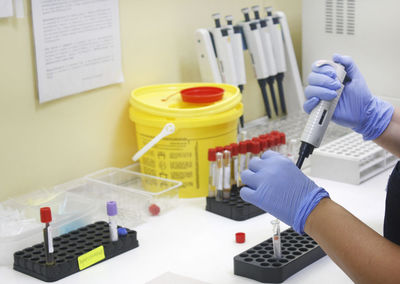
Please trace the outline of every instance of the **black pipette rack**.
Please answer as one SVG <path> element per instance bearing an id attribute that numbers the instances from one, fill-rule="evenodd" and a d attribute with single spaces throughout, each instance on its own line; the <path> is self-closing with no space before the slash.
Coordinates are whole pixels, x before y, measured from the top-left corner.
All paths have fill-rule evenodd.
<path id="1" fill-rule="evenodd" d="M 219 215 L 233 220 L 240 221 L 246 220 L 259 215 L 266 213 L 263 210 L 253 205 L 242 200 L 237 190 L 232 190 L 231 195 L 229 199 L 218 202 L 216 200 L 214 197 L 206 197 L 206 210 Z"/>
<path id="2" fill-rule="evenodd" d="M 234 274 L 256 280 L 263 283 L 280 283 L 307 266 L 311 264 L 326 255 L 325 253 L 313 239 L 306 234 L 300 235 L 291 228 L 281 233 L 281 247 L 282 257 L 279 259 L 274 258 L 273 246 L 271 238 L 249 249 L 234 257 Z"/>
<path id="3" fill-rule="evenodd" d="M 135 248 L 138 247 L 137 233 L 133 230 L 126 229 L 127 233 L 125 236 L 119 236 L 119 240 L 111 243 L 108 222 L 100 221 L 62 235 L 53 239 L 55 265 L 46 265 L 45 252 L 43 243 L 38 244 L 20 251 L 14 252 L 14 263 L 13 268 L 18 271 L 47 282 L 53 282 L 80 271 L 78 263 L 78 257 L 100 246 L 104 246 L 104 254 L 105 258 L 95 263 L 96 264 Z"/>

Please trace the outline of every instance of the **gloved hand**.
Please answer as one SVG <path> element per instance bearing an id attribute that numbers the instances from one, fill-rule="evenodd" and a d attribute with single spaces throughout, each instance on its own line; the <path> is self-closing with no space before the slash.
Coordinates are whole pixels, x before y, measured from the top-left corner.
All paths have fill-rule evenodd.
<path id="1" fill-rule="evenodd" d="M 394 109 L 392 105 L 376 97 L 371 94 L 363 77 L 354 62 L 350 57 L 336 54 L 332 57 L 334 62 L 342 64 L 345 68 L 348 77 L 351 81 L 345 84 L 344 90 L 332 117 L 333 121 L 340 125 L 351 128 L 355 131 L 363 135 L 365 140 L 373 140 L 380 136 L 386 128 L 391 120 Z M 336 90 L 340 88 L 340 83 L 333 68 L 327 65 L 317 67 L 314 63 L 312 70 L 308 78 L 309 85 L 305 88 L 305 93 L 307 100 L 304 104 L 303 108 L 308 114 L 319 103 L 320 99 L 325 100 L 331 100 L 336 97 Z"/>
<path id="2" fill-rule="evenodd" d="M 301 172 L 292 161 L 276 152 L 268 151 L 262 155 L 262 158 L 254 158 L 250 161 L 248 170 L 243 171 L 241 175 L 242 181 L 246 186 L 240 190 L 240 195 L 242 199 L 253 204 L 266 211 L 287 224 L 291 226 L 299 233 L 304 233 L 304 227 L 308 216 L 322 198 L 329 197 L 329 194 L 322 188 L 318 186 Z"/>

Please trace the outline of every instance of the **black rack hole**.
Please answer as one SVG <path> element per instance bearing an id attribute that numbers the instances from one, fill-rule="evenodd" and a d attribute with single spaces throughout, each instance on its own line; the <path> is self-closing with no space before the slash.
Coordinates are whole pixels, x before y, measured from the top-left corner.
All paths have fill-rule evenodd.
<path id="1" fill-rule="evenodd" d="M 314 248 L 314 245 L 309 244 L 304 246 L 308 247 L 306 248 Z"/>
<path id="2" fill-rule="evenodd" d="M 282 264 L 278 262 L 271 264 L 275 267 L 280 267 Z"/>
<path id="3" fill-rule="evenodd" d="M 289 247 L 288 250 L 291 251 L 296 251 L 296 248 L 292 247 Z"/>
<path id="4" fill-rule="evenodd" d="M 266 260 L 270 263 L 275 263 L 276 261 L 276 259 L 272 258 Z"/>
<path id="5" fill-rule="evenodd" d="M 238 256 L 243 257 L 248 257 L 248 254 L 243 253 L 245 254 L 241 254 Z"/>
<path id="6" fill-rule="evenodd" d="M 261 255 L 257 254 L 252 254 L 251 257 L 256 258 L 257 258 Z"/>
<path id="7" fill-rule="evenodd" d="M 29 259 L 31 256 L 31 254 L 27 254 L 22 257 L 25 259 Z"/>
<path id="8" fill-rule="evenodd" d="M 252 258 L 245 258 L 244 261 L 247 262 L 251 262 L 252 260 Z"/>
<path id="9" fill-rule="evenodd" d="M 299 248 L 300 251 L 305 252 L 309 250 L 305 248 Z"/>
<path id="10" fill-rule="evenodd" d="M 297 256 L 303 254 L 300 252 L 296 251 L 295 250 L 292 254 Z"/>
<path id="11" fill-rule="evenodd" d="M 271 265 L 267 262 L 260 263 L 261 266 L 265 266 L 266 267 Z"/>
<path id="12" fill-rule="evenodd" d="M 294 259 L 296 257 L 293 255 L 287 255 L 286 258 L 290 259 Z"/>
<path id="13" fill-rule="evenodd" d="M 258 258 L 257 257 L 256 262 L 263 262 L 266 260 L 262 258 Z"/>
<path id="14" fill-rule="evenodd" d="M 296 247 L 299 248 L 303 247 L 302 246 L 302 244 L 297 244 L 299 243 L 293 245 Z"/>
<path id="15" fill-rule="evenodd" d="M 251 249 L 246 252 L 250 254 L 255 253 L 255 251 Z"/>

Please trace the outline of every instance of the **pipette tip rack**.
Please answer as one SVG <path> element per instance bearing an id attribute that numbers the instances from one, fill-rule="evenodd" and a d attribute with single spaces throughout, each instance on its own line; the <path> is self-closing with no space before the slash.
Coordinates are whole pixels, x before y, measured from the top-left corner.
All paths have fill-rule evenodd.
<path id="1" fill-rule="evenodd" d="M 237 192 L 233 190 L 229 199 L 218 202 L 214 197 L 206 197 L 206 210 L 208 211 L 227 218 L 238 221 L 243 221 L 262 214 L 266 212 L 253 205 L 242 200 Z"/>
<path id="2" fill-rule="evenodd" d="M 137 233 L 133 230 L 126 229 L 127 234 L 119 237 L 117 241 L 111 243 L 108 222 L 100 221 L 59 236 L 53 239 L 54 253 L 55 264 L 47 266 L 44 249 L 44 244 L 41 243 L 14 253 L 14 263 L 13 268 L 18 271 L 47 282 L 53 282 L 68 276 L 93 265 L 138 247 Z"/>
<path id="3" fill-rule="evenodd" d="M 282 257 L 279 259 L 274 258 L 272 238 L 269 239 L 249 249 L 234 257 L 234 274 L 256 280 L 263 283 L 280 283 L 307 266 L 311 264 L 326 255 L 324 251 L 320 247 L 312 238 L 305 234 L 301 236 L 291 228 L 281 233 Z"/>

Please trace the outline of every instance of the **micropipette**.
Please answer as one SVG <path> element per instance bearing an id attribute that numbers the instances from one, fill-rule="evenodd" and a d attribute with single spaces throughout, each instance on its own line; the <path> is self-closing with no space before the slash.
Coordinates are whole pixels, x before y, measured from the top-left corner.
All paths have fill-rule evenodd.
<path id="1" fill-rule="evenodd" d="M 259 23 L 258 27 L 260 30 L 260 35 L 264 54 L 266 62 L 269 75 L 266 79 L 268 84 L 273 104 L 276 116 L 278 116 L 278 106 L 275 93 L 274 87 L 275 77 L 277 74 L 277 70 L 273 51 L 273 47 L 269 30 L 267 24 L 267 19 L 261 19 L 259 11 L 260 9 L 259 5 L 254 5 L 256 6 L 252 6 L 252 10 L 254 13 L 255 20 Z"/>
<path id="2" fill-rule="evenodd" d="M 280 18 L 276 16 L 274 18 L 272 15 L 272 7 L 266 7 L 265 10 L 267 15 L 265 24 L 267 25 L 267 29 L 269 32 L 271 39 L 272 47 L 277 71 L 276 78 L 278 85 L 278 89 L 281 106 L 282 111 L 283 115 L 287 113 L 283 86 L 284 73 L 286 72 L 286 60 L 285 55 L 283 38 L 282 31 L 280 24 Z"/>
<path id="3" fill-rule="evenodd" d="M 229 32 L 230 28 L 226 27 L 222 27 L 220 21 L 221 15 L 218 13 L 213 13 L 212 17 L 215 23 L 215 28 L 211 30 L 211 31 L 216 49 L 216 53 L 219 64 L 219 67 L 222 79 L 223 82 L 228 84 L 237 85 L 237 78 L 235 68 L 235 63 L 232 45 L 231 38 Z"/>
<path id="4" fill-rule="evenodd" d="M 230 15 L 225 16 L 227 24 L 229 28 L 228 33 L 229 31 L 230 37 L 232 50 L 236 76 L 237 81 L 237 85 L 241 93 L 243 93 L 244 86 L 246 83 L 246 78 L 244 58 L 243 49 L 243 44 L 241 31 L 238 26 L 233 26 L 233 17 L 234 16 Z M 244 126 L 244 118 L 243 114 L 240 118 L 240 124 L 243 129 Z"/>
<path id="5" fill-rule="evenodd" d="M 271 118 L 271 110 L 269 104 L 266 87 L 267 82 L 266 78 L 269 77 L 269 71 L 268 71 L 264 54 L 261 40 L 260 31 L 258 28 L 258 21 L 250 21 L 249 8 L 244 8 L 241 10 L 245 18 L 245 22 L 241 23 L 245 37 L 246 44 L 248 49 L 255 74 L 262 94 L 266 111 L 268 117 Z"/>
<path id="6" fill-rule="evenodd" d="M 41 209 L 40 207 L 40 212 L 41 222 L 46 224 L 44 230 L 43 228 L 44 241 L 45 253 L 46 261 L 46 265 L 54 265 L 55 261 L 54 260 L 54 254 L 53 256 L 54 250 L 53 244 L 52 231 L 50 225 L 50 223 L 52 220 L 51 210 L 50 207 L 42 207 Z"/>
<path id="7" fill-rule="evenodd" d="M 337 97 L 330 101 L 321 100 L 315 108 L 311 112 L 301 137 L 301 144 L 299 152 L 299 156 L 296 164 L 298 168 L 301 168 L 304 161 L 310 154 L 312 154 L 314 148 L 318 148 L 320 145 L 329 123 L 332 117 L 334 112 L 343 90 L 345 82 L 346 74 L 344 67 L 341 65 L 328 60 L 321 60 L 316 63 L 317 66 L 330 65 L 335 69 L 338 80 L 342 83 L 341 87 L 337 91 Z"/>

